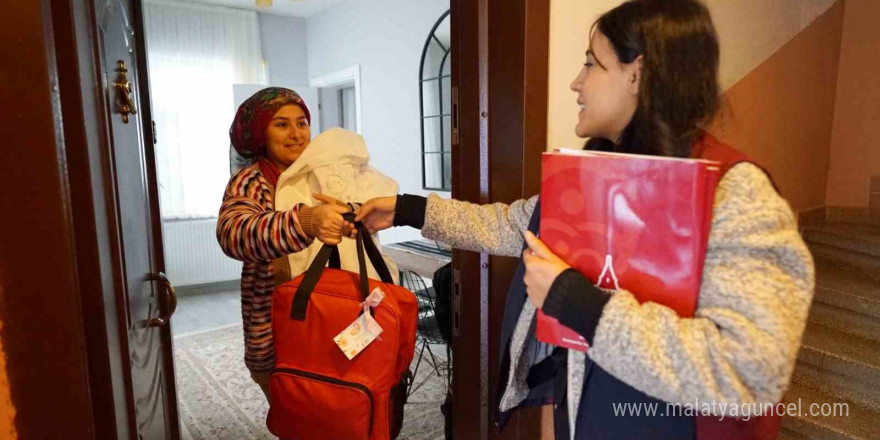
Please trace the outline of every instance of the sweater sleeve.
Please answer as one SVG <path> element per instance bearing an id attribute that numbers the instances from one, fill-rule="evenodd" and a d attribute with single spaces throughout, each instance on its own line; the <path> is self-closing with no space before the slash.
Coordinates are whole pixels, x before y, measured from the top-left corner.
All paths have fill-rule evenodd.
<path id="1" fill-rule="evenodd" d="M 560 323 L 574 330 L 584 337 L 589 344 L 593 343 L 596 327 L 606 304 L 610 299 L 609 295 L 593 285 L 577 270 L 570 268 L 562 272 L 553 282 L 541 310 L 546 314 L 559 320 Z"/>
<path id="2" fill-rule="evenodd" d="M 298 252 L 309 246 L 313 240 L 304 233 L 298 214 L 302 210 L 303 204 L 296 205 L 290 211 L 272 211 L 264 208 L 269 202 L 264 199 L 272 192 L 267 189 L 267 183 L 263 182 L 256 170 L 247 167 L 231 179 L 227 187 L 219 213 L 216 231 L 218 242 L 225 254 L 238 260 L 250 262 L 267 262 L 291 253 Z"/>
<path id="3" fill-rule="evenodd" d="M 424 224 L 427 201 L 425 197 L 407 194 L 404 194 L 397 197 L 393 222 L 393 226 L 409 226 L 420 230 Z"/>
<path id="4" fill-rule="evenodd" d="M 740 164 L 731 169 L 720 182 L 716 192 L 714 212 L 697 309 L 693 318 L 681 318 L 670 308 L 654 303 L 640 304 L 629 291 L 619 291 L 612 296 L 602 311 L 588 355 L 600 366 L 619 379 L 647 394 L 667 402 L 684 404 L 695 400 L 725 404 L 772 403 L 779 402 L 789 383 L 813 294 L 814 272 L 812 258 L 799 234 L 793 214 L 787 203 L 776 193 L 766 175 L 753 164 Z"/>
<path id="5" fill-rule="evenodd" d="M 443 199 L 433 194 L 428 197 L 422 230 L 422 236 L 445 243 L 455 248 L 501 256 L 517 257 L 521 255 L 524 241 L 523 233 L 527 228 L 538 198 L 537 195 L 527 199 L 520 199 L 508 205 L 501 203 L 481 205 L 450 199 Z"/>

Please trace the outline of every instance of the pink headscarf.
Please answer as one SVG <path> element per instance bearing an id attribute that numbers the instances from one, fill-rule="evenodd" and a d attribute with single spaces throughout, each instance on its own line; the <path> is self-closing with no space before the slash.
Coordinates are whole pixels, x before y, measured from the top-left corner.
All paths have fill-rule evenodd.
<path id="1" fill-rule="evenodd" d="M 259 91 L 246 100 L 238 109 L 229 131 L 230 139 L 232 146 L 239 155 L 245 159 L 251 160 L 266 156 L 266 130 L 274 114 L 283 106 L 291 104 L 300 106 L 310 124 L 310 112 L 304 101 L 294 90 L 278 87 L 269 87 Z"/>

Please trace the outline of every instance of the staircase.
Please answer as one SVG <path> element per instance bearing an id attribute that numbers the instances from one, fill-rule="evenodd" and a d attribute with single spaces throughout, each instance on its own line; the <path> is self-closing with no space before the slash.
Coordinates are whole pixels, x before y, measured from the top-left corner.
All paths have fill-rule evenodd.
<path id="1" fill-rule="evenodd" d="M 804 227 L 802 234 L 813 254 L 816 268 L 816 288 L 807 326 L 790 387 L 784 399 L 786 403 L 801 403 L 802 415 L 783 417 L 779 439 L 789 440 L 814 439 L 880 439 L 880 226 L 852 223 L 827 223 L 823 225 Z M 811 416 L 809 412 L 811 403 L 826 404 L 825 410 L 831 412 L 835 403 L 848 404 L 849 416 Z"/>

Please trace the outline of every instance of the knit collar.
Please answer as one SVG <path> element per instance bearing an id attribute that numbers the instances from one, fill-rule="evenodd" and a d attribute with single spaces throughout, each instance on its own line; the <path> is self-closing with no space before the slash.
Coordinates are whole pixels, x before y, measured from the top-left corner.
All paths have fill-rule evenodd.
<path id="1" fill-rule="evenodd" d="M 280 176 L 280 172 L 275 164 L 270 161 L 267 157 L 262 157 L 258 163 L 260 170 L 262 174 L 273 187 L 275 187 Z"/>

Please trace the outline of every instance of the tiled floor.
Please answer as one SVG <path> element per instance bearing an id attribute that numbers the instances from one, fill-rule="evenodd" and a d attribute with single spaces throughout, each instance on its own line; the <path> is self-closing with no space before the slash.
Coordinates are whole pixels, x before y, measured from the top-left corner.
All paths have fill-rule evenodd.
<path id="1" fill-rule="evenodd" d="M 393 258 L 397 264 L 399 269 L 404 270 L 409 270 L 414 272 L 425 278 L 431 279 L 435 271 L 447 263 L 445 261 L 429 258 L 409 252 L 387 247 L 385 247 L 382 252 Z"/>
<path id="2" fill-rule="evenodd" d="M 178 297 L 178 305 L 171 322 L 173 335 L 177 336 L 214 329 L 241 323 L 241 310 L 240 291 L 235 291 L 214 293 L 208 294 L 190 295 Z"/>

